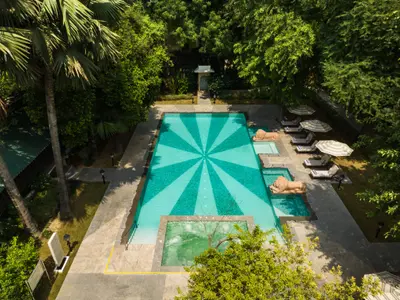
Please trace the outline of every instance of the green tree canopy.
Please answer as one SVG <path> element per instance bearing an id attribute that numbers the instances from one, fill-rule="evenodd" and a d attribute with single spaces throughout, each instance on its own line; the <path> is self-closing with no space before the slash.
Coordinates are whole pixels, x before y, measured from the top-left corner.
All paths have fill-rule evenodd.
<path id="1" fill-rule="evenodd" d="M 309 253 L 302 244 L 292 241 L 290 235 L 286 234 L 285 243 L 280 243 L 274 238 L 267 243 L 268 233 L 261 231 L 257 226 L 252 233 L 244 231 L 237 226 L 238 234 L 229 235 L 228 239 L 229 243 L 225 251 L 221 252 L 214 248 L 209 249 L 195 259 L 194 265 L 186 269 L 190 272 L 188 293 L 179 295 L 176 299 L 301 299 L 358 299 L 365 298 L 368 294 L 377 295 L 379 290 L 379 282 L 375 279 L 363 277 L 361 285 L 357 285 L 356 280 L 352 278 L 342 283 L 339 279 L 324 283 L 320 281 L 320 277 L 311 269 L 311 263 L 308 258 Z M 340 266 L 331 271 L 337 277 L 341 275 Z M 309 248 L 313 249 L 316 241 L 310 242 Z"/>
<path id="2" fill-rule="evenodd" d="M 29 241 L 21 242 L 18 241 L 17 237 L 14 237 L 8 246 L 2 246 L 0 250 L 0 298 L 12 300 L 28 299 L 31 297 L 25 282 L 29 277 L 35 266 L 38 261 L 38 252 L 33 239 L 29 239 Z"/>
<path id="3" fill-rule="evenodd" d="M 251 18 L 247 19 L 243 25 L 246 29 L 241 40 L 234 44 L 234 51 L 236 55 L 235 63 L 238 69 L 240 76 L 248 79 L 251 84 L 257 86 L 264 85 L 269 85 L 275 95 L 282 97 L 282 90 L 287 96 L 291 94 L 291 90 L 296 83 L 296 76 L 299 72 L 302 65 L 302 60 L 313 55 L 313 46 L 315 42 L 315 36 L 312 27 L 292 12 L 285 12 L 276 8 L 268 7 L 260 7 L 251 12 Z"/>
<path id="4" fill-rule="evenodd" d="M 170 51 L 178 50 L 182 48 L 186 45 L 195 46 L 197 39 L 197 33 L 195 24 L 193 18 L 190 17 L 190 12 L 188 6 L 190 5 L 187 1 L 181 0 L 163 0 L 159 1 L 154 1 L 150 2 L 150 9 L 153 17 L 163 21 L 167 28 L 166 34 L 166 38 Z M 194 1 L 194 5 L 197 1 Z"/>

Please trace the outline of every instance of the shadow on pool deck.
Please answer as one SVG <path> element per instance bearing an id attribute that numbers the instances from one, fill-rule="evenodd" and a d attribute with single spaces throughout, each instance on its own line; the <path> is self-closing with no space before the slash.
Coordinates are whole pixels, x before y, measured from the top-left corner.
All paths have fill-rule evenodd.
<path id="1" fill-rule="evenodd" d="M 318 217 L 318 220 L 307 223 L 302 223 L 292 224 L 297 237 L 301 240 L 318 237 L 320 241 L 320 245 L 312 256 L 313 262 L 316 268 L 326 272 L 334 266 L 341 265 L 343 269 L 343 277 L 356 276 L 359 280 L 364 274 L 377 271 L 388 270 L 394 271 L 400 269 L 400 260 L 398 256 L 400 249 L 400 244 L 389 244 L 383 245 L 379 248 L 374 244 L 369 243 L 360 229 L 330 184 L 324 183 L 314 183 L 308 185 L 309 190 L 307 195 L 311 205 Z"/>

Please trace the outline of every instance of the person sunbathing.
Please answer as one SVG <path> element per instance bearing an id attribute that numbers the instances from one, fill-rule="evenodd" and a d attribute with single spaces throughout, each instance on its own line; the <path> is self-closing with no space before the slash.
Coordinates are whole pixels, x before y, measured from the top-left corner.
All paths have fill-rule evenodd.
<path id="1" fill-rule="evenodd" d="M 297 181 L 288 181 L 285 177 L 281 176 L 280 175 L 272 185 L 270 185 L 270 189 L 273 194 L 302 194 L 306 192 L 306 186 L 303 182 Z"/>
<path id="2" fill-rule="evenodd" d="M 267 132 L 261 129 L 257 130 L 255 137 L 254 135 L 253 137 L 253 141 L 271 141 L 276 140 L 279 138 L 279 134 L 276 132 Z"/>

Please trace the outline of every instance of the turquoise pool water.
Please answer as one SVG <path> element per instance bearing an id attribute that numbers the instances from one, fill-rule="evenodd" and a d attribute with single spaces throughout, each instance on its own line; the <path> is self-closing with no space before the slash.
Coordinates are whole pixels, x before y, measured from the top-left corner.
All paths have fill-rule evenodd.
<path id="1" fill-rule="evenodd" d="M 242 229 L 248 231 L 247 222 L 241 221 L 222 221 L 181 221 L 177 222 L 168 222 L 167 225 L 161 266 L 188 266 L 193 264 L 194 258 L 209 248 L 209 239 L 210 237 L 212 247 L 216 247 L 219 241 L 224 238 L 229 234 L 234 234 L 239 233 L 233 225 L 237 225 Z M 227 241 L 218 247 L 218 251 L 223 251 L 226 249 Z"/>
<path id="2" fill-rule="evenodd" d="M 301 196 L 297 195 L 272 195 L 268 189 L 269 196 L 276 214 L 278 216 L 310 216 L 310 213 Z M 273 184 L 277 177 L 282 176 L 291 181 L 294 181 L 288 169 L 286 168 L 268 168 L 263 170 L 263 175 L 266 186 Z"/>
<path id="3" fill-rule="evenodd" d="M 254 149 L 257 154 L 273 154 L 278 155 L 279 153 L 279 151 L 275 143 L 273 142 L 253 142 Z"/>
<path id="4" fill-rule="evenodd" d="M 165 115 L 160 130 L 159 138 L 152 158 L 138 209 L 135 218 L 137 226 L 131 233 L 130 243 L 151 244 L 155 243 L 161 215 L 249 215 L 254 217 L 255 223 L 260 225 L 262 229 L 278 228 L 279 221 L 270 202 L 260 169 L 259 162 L 252 145 L 247 129 L 246 120 L 243 114 L 179 114 L 171 113 Z"/>

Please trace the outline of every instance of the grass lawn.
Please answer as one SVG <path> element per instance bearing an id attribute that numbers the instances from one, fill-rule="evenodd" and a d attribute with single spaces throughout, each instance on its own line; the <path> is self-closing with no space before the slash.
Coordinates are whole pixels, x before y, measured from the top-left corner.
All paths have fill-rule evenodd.
<path id="1" fill-rule="evenodd" d="M 344 185 L 338 190 L 336 185 L 334 185 L 335 189 L 341 198 L 343 202 L 367 238 L 371 242 L 400 242 L 400 238 L 395 239 L 393 238 L 385 239 L 383 233 L 388 230 L 392 221 L 388 217 L 387 215 L 383 215 L 372 217 L 367 217 L 367 213 L 374 211 L 374 205 L 367 202 L 362 202 L 357 199 L 356 193 L 364 191 L 372 186 L 369 182 L 369 179 L 373 177 L 375 173 L 373 168 L 369 164 L 356 150 L 351 157 L 345 158 L 335 158 L 334 160 L 347 174 L 354 184 L 349 185 Z M 385 225 L 377 239 L 375 237 L 378 222 L 384 222 Z"/>
<path id="2" fill-rule="evenodd" d="M 107 186 L 101 183 L 76 183 L 71 194 L 71 206 L 74 216 L 73 220 L 66 222 L 62 222 L 57 217 L 49 221 L 45 229 L 53 232 L 57 231 L 59 237 L 65 253 L 68 253 L 68 248 L 63 239 L 64 234 L 68 233 L 71 237 L 71 241 L 74 247 L 72 253 L 70 253 L 70 260 L 65 270 L 62 274 L 56 275 L 54 282 L 52 286 L 44 282 L 39 289 L 37 293 L 37 299 L 55 299 L 61 287 L 86 232 L 105 193 Z M 44 237 L 40 251 L 40 259 L 44 261 L 49 272 L 54 269 L 54 263 L 49 249 L 47 245 L 47 239 Z M 52 198 L 55 194 L 52 192 L 47 195 Z M 46 197 L 49 202 L 54 202 L 55 200 Z"/>
<path id="3" fill-rule="evenodd" d="M 84 148 L 80 153 L 74 153 L 68 162 L 78 168 L 86 167 L 101 168 L 107 168 L 116 167 L 121 159 L 130 140 L 133 134 L 134 129 L 125 132 L 119 133 L 111 137 L 106 140 L 98 141 L 97 146 L 97 152 L 93 160 L 88 160 L 84 158 L 87 154 Z M 114 156 L 114 167 L 112 164 L 111 154 L 115 155 Z"/>

